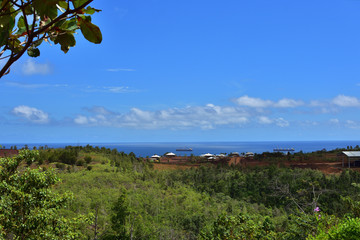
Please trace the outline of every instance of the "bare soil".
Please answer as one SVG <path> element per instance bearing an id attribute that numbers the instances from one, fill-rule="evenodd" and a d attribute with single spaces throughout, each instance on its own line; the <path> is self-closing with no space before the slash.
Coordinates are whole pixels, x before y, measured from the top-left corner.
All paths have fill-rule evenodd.
<path id="1" fill-rule="evenodd" d="M 266 159 L 262 161 L 257 161 L 251 158 L 239 157 L 225 158 L 220 160 L 212 161 L 206 161 L 206 160 L 199 162 L 197 160 L 195 164 L 189 157 L 186 157 L 161 158 L 159 163 L 154 163 L 154 169 L 161 170 L 166 170 L 187 169 L 193 167 L 199 167 L 199 166 L 211 163 L 214 164 L 218 164 L 239 165 L 243 167 L 270 166 L 268 165 L 286 166 L 292 168 L 297 168 L 318 170 L 326 174 L 338 174 L 347 169 L 347 163 L 345 160 L 345 167 L 343 168 L 341 159 L 336 159 L 336 156 L 332 156 L 330 153 L 324 156 L 318 157 L 311 157 L 305 160 L 298 159 L 286 160 L 282 159 L 278 161 L 267 161 Z M 360 171 L 360 168 L 351 168 Z"/>

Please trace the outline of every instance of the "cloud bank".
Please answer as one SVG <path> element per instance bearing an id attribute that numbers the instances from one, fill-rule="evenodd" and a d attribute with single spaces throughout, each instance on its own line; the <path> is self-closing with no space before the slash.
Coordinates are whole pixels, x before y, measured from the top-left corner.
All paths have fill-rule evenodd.
<path id="1" fill-rule="evenodd" d="M 292 122 L 304 126 L 317 126 L 320 122 L 310 116 L 325 115 L 334 115 L 338 113 L 343 109 L 351 107 L 360 107 L 360 102 L 359 98 L 342 95 L 339 95 L 329 100 L 312 100 L 307 103 L 302 100 L 297 100 L 289 98 L 283 98 L 276 101 L 266 99 L 250 97 L 247 94 L 231 101 L 236 104 L 232 106 L 219 106 L 212 104 L 208 104 L 204 106 L 191 106 L 180 108 L 171 108 L 154 111 L 149 111 L 138 108 L 132 108 L 129 112 L 123 113 L 119 113 L 107 110 L 105 107 L 99 107 L 87 108 L 85 114 L 80 114 L 72 120 L 76 125 L 95 126 L 103 126 L 124 128 L 147 129 L 189 129 L 193 128 L 208 129 L 214 129 L 220 127 L 242 127 L 258 125 L 259 126 L 272 126 L 284 128 L 291 126 Z M 332 116 L 325 122 L 332 125 L 341 123 L 345 126 L 354 128 L 358 126 L 354 122 L 342 121 Z M 280 109 L 289 109 L 286 112 L 280 111 Z M 303 119 L 305 115 L 309 119 Z M 292 118 L 292 120 L 287 119 Z"/>
<path id="2" fill-rule="evenodd" d="M 167 129 L 171 130 L 192 129 L 201 129 L 206 130 L 220 128 L 272 127 L 285 128 L 292 126 L 310 127 L 319 126 L 326 124 L 330 127 L 344 127 L 354 129 L 360 129 L 360 123 L 358 119 L 349 119 L 349 115 L 344 116 L 340 114 L 345 110 L 354 111 L 351 109 L 360 107 L 360 100 L 356 97 L 340 95 L 328 100 L 310 100 L 308 103 L 302 100 L 296 100 L 289 98 L 283 98 L 276 101 L 265 99 L 250 97 L 246 95 L 233 100 L 233 105 L 227 106 L 221 106 L 212 104 L 208 104 L 201 106 L 196 106 L 176 107 L 151 111 L 135 107 L 126 112 L 118 112 L 110 110 L 103 106 L 96 106 L 89 108 L 83 108 L 83 112 L 78 114 L 74 117 L 70 117 L 71 123 L 77 126 L 99 127 L 97 126 L 134 129 Z M 12 109 L 11 113 L 23 121 L 27 121 L 36 124 L 46 124 L 50 123 L 49 115 L 42 110 L 32 107 L 24 105 L 20 105 Z M 68 124 L 69 117 L 64 115 L 65 123 Z M 50 122 L 62 122 L 59 120 Z M 282 110 L 287 108 L 287 112 Z"/>
<path id="3" fill-rule="evenodd" d="M 266 100 L 258 98 L 253 98 L 246 95 L 245 95 L 234 100 L 235 103 L 241 106 L 251 107 L 258 108 L 265 108 L 269 107 L 282 108 L 292 108 L 304 105 L 304 102 L 302 101 L 286 98 L 280 99 L 279 101 L 275 102 L 270 100 Z"/>
<path id="4" fill-rule="evenodd" d="M 81 125 L 123 127 L 141 129 L 163 129 L 167 128 L 174 129 L 186 129 L 191 128 L 212 129 L 218 126 L 241 126 L 249 122 L 250 113 L 238 107 L 224 107 L 208 104 L 209 105 L 202 106 L 178 108 L 172 108 L 156 111 L 147 111 L 136 108 L 132 108 L 129 112 L 122 114 L 109 111 L 102 107 L 96 107 L 91 109 L 87 109 L 89 116 L 79 115 L 74 119 L 74 123 Z"/>
<path id="5" fill-rule="evenodd" d="M 13 114 L 18 117 L 26 120 L 32 123 L 41 124 L 47 123 L 49 122 L 49 118 L 48 114 L 43 111 L 36 108 L 31 107 L 23 105 L 22 105 L 15 107 L 12 111 Z"/>

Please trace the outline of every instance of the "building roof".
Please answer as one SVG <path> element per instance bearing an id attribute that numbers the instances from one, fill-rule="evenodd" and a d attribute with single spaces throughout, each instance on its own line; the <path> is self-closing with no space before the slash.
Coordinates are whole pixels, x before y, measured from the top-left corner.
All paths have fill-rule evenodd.
<path id="1" fill-rule="evenodd" d="M 160 156 L 156 154 L 152 156 L 150 157 L 152 158 L 160 158 Z"/>
<path id="2" fill-rule="evenodd" d="M 208 153 L 201 155 L 203 157 L 213 157 L 215 155 Z"/>
<path id="3" fill-rule="evenodd" d="M 170 152 L 164 155 L 168 156 L 177 156 L 175 155 L 177 154 Z"/>
<path id="4" fill-rule="evenodd" d="M 231 152 L 230 155 L 240 155 L 239 152 Z"/>
<path id="5" fill-rule="evenodd" d="M 343 151 L 342 153 L 346 155 L 348 157 L 360 157 L 360 151 Z"/>

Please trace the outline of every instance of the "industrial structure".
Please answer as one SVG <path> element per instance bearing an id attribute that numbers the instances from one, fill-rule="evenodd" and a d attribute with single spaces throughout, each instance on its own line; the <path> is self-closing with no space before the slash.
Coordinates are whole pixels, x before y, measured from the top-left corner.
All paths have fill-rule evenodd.
<path id="1" fill-rule="evenodd" d="M 351 161 L 353 162 L 353 166 L 360 166 L 360 151 L 343 151 L 341 155 L 342 161 L 342 166 L 343 168 L 345 164 L 345 160 L 346 158 L 348 163 L 348 167 L 349 169 L 351 165 Z"/>

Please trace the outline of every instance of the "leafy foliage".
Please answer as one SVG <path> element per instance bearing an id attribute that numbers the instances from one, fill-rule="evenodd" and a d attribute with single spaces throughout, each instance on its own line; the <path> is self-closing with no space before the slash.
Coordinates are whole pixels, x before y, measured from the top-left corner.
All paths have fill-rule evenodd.
<path id="1" fill-rule="evenodd" d="M 59 182 L 59 178 L 55 175 L 54 171 L 43 171 L 41 168 L 37 169 L 32 169 L 27 166 L 23 166 L 24 160 L 28 164 L 35 160 L 39 154 L 35 151 L 23 150 L 16 157 L 12 158 L 0 158 L 0 238 L 23 239 L 79 239 L 83 236 L 79 230 L 79 226 L 84 224 L 87 219 L 83 217 L 75 218 L 71 220 L 57 214 L 60 208 L 65 207 L 67 202 L 72 198 L 72 195 L 67 193 L 63 194 L 54 193 L 51 189 L 52 186 Z"/>
<path id="2" fill-rule="evenodd" d="M 31 57 L 36 57 L 40 56 L 39 46 L 44 42 L 59 44 L 63 52 L 66 53 L 77 44 L 74 35 L 79 28 L 85 38 L 89 41 L 97 44 L 102 42 L 102 35 L 99 27 L 92 23 L 91 15 L 100 10 L 88 6 L 94 0 L 24 0 L 20 1 L 14 0 L 0 0 L 0 58 L 7 60 L 0 72 L 0 78 L 5 75 L 10 71 L 10 66 L 22 56 L 26 52 Z"/>
<path id="3" fill-rule="evenodd" d="M 208 232 L 201 232 L 200 239 L 206 240 L 215 239 L 213 240 L 236 239 L 266 239 L 268 240 L 273 239 L 277 239 L 277 234 L 274 230 L 273 224 L 270 218 L 266 217 L 263 222 L 257 222 L 252 219 L 249 215 L 241 214 L 235 216 L 230 216 L 224 215 L 220 216 L 214 223 L 210 231 Z"/>

